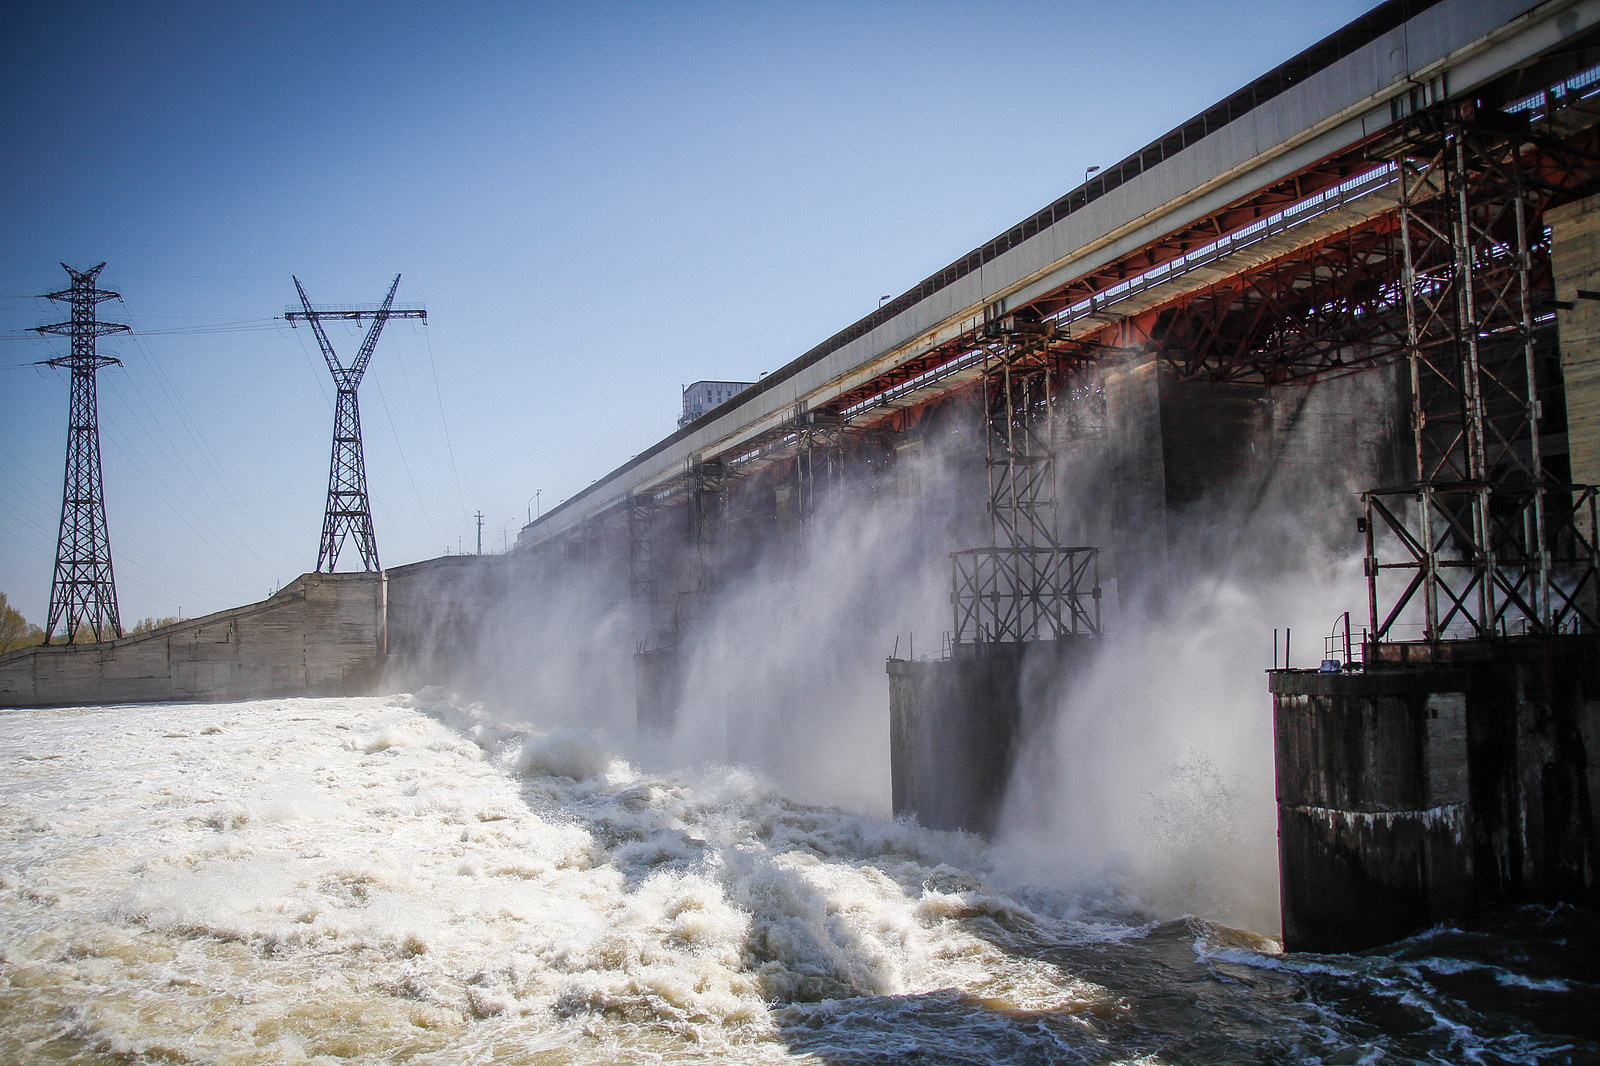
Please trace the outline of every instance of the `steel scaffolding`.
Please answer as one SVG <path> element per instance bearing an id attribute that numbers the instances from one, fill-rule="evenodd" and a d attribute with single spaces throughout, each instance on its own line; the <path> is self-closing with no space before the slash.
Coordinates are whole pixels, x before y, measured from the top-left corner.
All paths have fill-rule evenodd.
<path id="1" fill-rule="evenodd" d="M 1060 363 L 1053 351 L 1054 331 L 1044 324 L 995 315 L 991 319 L 990 337 L 984 348 L 982 386 L 991 545 L 952 553 L 953 640 L 958 644 L 1026 642 L 1100 633 L 1098 548 L 1062 546 L 1058 535 L 1056 485 L 1056 381 Z"/>
<path id="2" fill-rule="evenodd" d="M 1402 284 L 1411 393 L 1415 486 L 1364 493 L 1370 642 L 1399 641 L 1410 618 L 1421 613 L 1421 640 L 1482 639 L 1512 635 L 1600 630 L 1588 600 L 1596 581 L 1594 488 L 1562 483 L 1547 471 L 1542 451 L 1541 354 L 1536 344 L 1534 303 L 1534 265 L 1548 265 L 1547 241 L 1523 158 L 1531 134 L 1500 113 L 1479 122 L 1469 106 L 1419 115 L 1399 143 L 1395 161 L 1401 177 L 1399 222 L 1403 254 Z"/>

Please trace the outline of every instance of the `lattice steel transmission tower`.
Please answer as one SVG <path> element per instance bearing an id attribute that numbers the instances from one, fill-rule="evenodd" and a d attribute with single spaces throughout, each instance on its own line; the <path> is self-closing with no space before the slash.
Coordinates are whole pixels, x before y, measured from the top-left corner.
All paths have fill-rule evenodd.
<path id="1" fill-rule="evenodd" d="M 104 502 L 97 411 L 96 370 L 107 365 L 121 365 L 118 359 L 97 354 L 96 338 L 118 332 L 131 332 L 126 325 L 97 321 L 96 304 L 121 297 L 118 293 L 96 289 L 95 282 L 105 262 L 86 271 L 76 271 L 62 263 L 71 280 L 71 288 L 42 296 L 48 300 L 71 302 L 71 321 L 36 327 L 36 333 L 70 336 L 71 355 L 44 361 L 41 365 L 71 369 L 71 392 L 62 507 L 46 628 L 46 644 L 64 619 L 67 643 L 74 643 L 81 625 L 90 629 L 98 641 L 121 636 Z"/>
<path id="2" fill-rule="evenodd" d="M 302 320 L 310 324 L 333 377 L 337 393 L 327 501 L 316 570 L 332 572 L 346 537 L 354 534 L 365 570 L 380 570 L 367 487 L 357 399 L 357 391 L 383 327 L 389 318 L 416 318 L 426 321 L 425 309 L 391 309 L 400 278 L 398 273 L 382 304 L 376 307 L 346 307 L 314 309 L 296 277 L 292 277 L 304 311 L 287 311 L 284 317 L 293 326 Z M 347 367 L 339 362 L 322 326 L 322 320 L 329 319 L 360 322 L 364 318 L 372 319 L 356 359 Z"/>

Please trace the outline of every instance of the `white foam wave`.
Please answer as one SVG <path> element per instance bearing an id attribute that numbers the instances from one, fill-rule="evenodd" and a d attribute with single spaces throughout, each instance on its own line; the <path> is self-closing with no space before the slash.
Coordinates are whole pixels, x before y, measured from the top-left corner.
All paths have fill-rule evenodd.
<path id="1" fill-rule="evenodd" d="M 774 1008 L 953 988 L 1026 1010 L 1106 1001 L 1108 994 L 1041 961 L 1012 955 L 972 931 L 974 921 L 1021 927 L 1036 917 L 984 887 L 981 845 L 970 838 L 792 804 L 747 770 L 717 766 L 692 776 L 650 777 L 613 754 L 598 735 L 574 730 L 518 731 L 429 690 L 407 697 L 10 713 L 0 722 L 0 753 L 17 771 L 0 783 L 0 1009 L 11 1023 L 0 1037 L 0 1059 L 17 1060 L 57 1040 L 100 1054 L 192 1061 L 536 1061 L 544 1048 L 589 1061 L 685 1057 L 718 1046 L 749 1062 L 784 1057 Z"/>

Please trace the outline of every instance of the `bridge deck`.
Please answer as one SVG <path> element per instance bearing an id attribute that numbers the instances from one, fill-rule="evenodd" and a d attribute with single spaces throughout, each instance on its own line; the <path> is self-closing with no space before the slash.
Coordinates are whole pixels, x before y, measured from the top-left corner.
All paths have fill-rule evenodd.
<path id="1" fill-rule="evenodd" d="M 631 493 L 666 488 L 695 462 L 747 454 L 781 438 L 798 413 L 843 406 L 851 418 L 868 420 L 968 382 L 977 370 L 955 364 L 989 312 L 1082 303 L 1081 295 L 1122 288 L 1116 316 L 1149 309 L 1393 209 L 1392 189 L 1359 187 L 1376 166 L 1360 151 L 1418 106 L 1471 92 L 1600 27 L 1600 0 L 1434 0 L 1428 3 L 1389 1 L 968 255 L 605 476 L 521 531 L 519 548 L 561 538 L 588 520 L 623 505 Z M 1361 188 L 1308 221 L 1271 232 L 1156 278 L 1148 273 L 1313 195 Z M 1106 312 L 1091 307 L 1082 325 Z"/>

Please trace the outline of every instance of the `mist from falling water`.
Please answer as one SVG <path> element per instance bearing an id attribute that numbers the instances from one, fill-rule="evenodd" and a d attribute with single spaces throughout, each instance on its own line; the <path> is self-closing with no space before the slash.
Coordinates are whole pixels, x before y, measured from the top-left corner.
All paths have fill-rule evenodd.
<path id="1" fill-rule="evenodd" d="M 1007 794 L 995 861 L 1019 880 L 1126 894 L 1126 903 L 1164 917 L 1187 913 L 1273 935 L 1280 928 L 1271 700 L 1264 672 L 1275 664 L 1277 638 L 1285 628 L 1295 632 L 1295 666 L 1316 666 L 1339 612 L 1365 604 L 1366 591 L 1355 533 L 1361 472 L 1334 462 L 1312 472 L 1301 462 L 1246 474 L 1166 521 L 1168 528 L 1121 540 L 1117 594 L 1103 646 L 1086 669 L 1046 685 L 1042 706 L 1024 709 L 1030 727 Z M 1323 399 L 1314 389 L 1298 425 L 1317 426 Z M 1106 471 L 1091 461 L 1072 476 L 1102 479 Z M 1284 451 L 1308 454 L 1308 442 L 1291 438 Z"/>
<path id="2" fill-rule="evenodd" d="M 1264 672 L 1274 662 L 1273 629 L 1294 628 L 1300 665 L 1312 665 L 1336 614 L 1365 600 L 1358 555 L 1351 549 L 1357 488 L 1335 471 L 1309 485 L 1301 466 L 1294 478 L 1243 478 L 1140 536 L 1123 535 L 1108 559 L 1110 608 L 1104 648 L 1088 668 L 1038 687 L 1049 696 L 1027 712 L 1027 729 L 992 857 L 1016 883 L 1113 893 L 1159 917 L 1191 913 L 1271 934 L 1278 928 L 1271 708 Z M 885 483 L 841 492 L 808 525 L 799 552 L 775 552 L 719 590 L 682 651 L 682 691 L 673 728 L 663 736 L 634 731 L 633 622 L 618 575 L 597 594 L 595 573 L 578 570 L 545 586 L 492 633 L 497 715 L 514 724 L 587 729 L 645 768 L 745 765 L 799 800 L 882 816 L 889 815 L 888 686 L 884 665 L 898 633 L 917 632 L 931 647 L 950 624 L 948 551 L 982 541 L 972 465 L 933 455 L 902 461 L 895 480 L 939 490 L 907 494 Z M 1064 501 L 1104 500 L 1111 456 L 1102 453 L 1068 471 Z"/>
<path id="3" fill-rule="evenodd" d="M 944 499 L 899 495 L 881 486 L 844 492 L 805 526 L 798 552 L 771 559 L 718 594 L 711 613 L 685 647 L 683 690 L 674 727 L 661 752 L 676 765 L 709 760 L 756 766 L 797 799 L 885 816 L 890 814 L 887 659 L 894 650 L 895 634 L 907 628 L 934 636 L 949 627 L 949 526 L 954 519 Z M 936 459 L 903 461 L 921 465 L 916 482 L 948 485 L 952 472 Z"/>
<path id="4" fill-rule="evenodd" d="M 1057 680 L 1022 752 L 1007 794 L 997 861 L 1021 880 L 1128 892 L 1138 908 L 1163 916 L 1189 913 L 1271 935 L 1279 929 L 1271 703 L 1264 673 L 1272 659 L 1270 620 L 1284 623 L 1309 637 L 1327 630 L 1327 607 L 1360 592 L 1359 558 L 1317 566 L 1315 572 L 1260 577 L 1237 571 L 1169 574 L 1173 584 L 1160 601 L 1129 604 L 1100 653 L 1080 675 Z"/>

